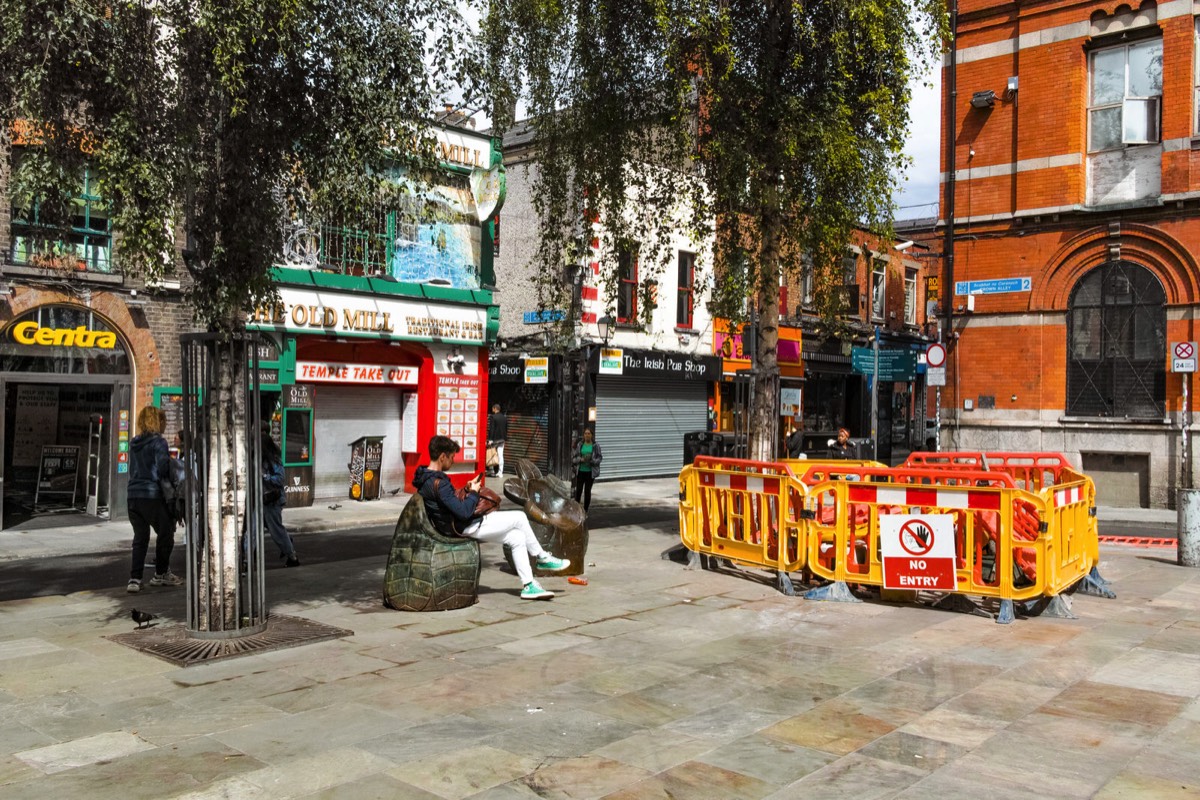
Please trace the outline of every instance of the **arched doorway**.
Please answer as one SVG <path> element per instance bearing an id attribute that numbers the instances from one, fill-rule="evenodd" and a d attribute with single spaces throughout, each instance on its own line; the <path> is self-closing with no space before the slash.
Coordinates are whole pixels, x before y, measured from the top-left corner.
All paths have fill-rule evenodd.
<path id="1" fill-rule="evenodd" d="M 1130 262 L 1112 261 L 1091 270 L 1076 284 L 1070 295 L 1067 318 L 1067 381 L 1066 412 L 1069 416 L 1161 420 L 1165 412 L 1165 373 L 1166 327 L 1165 293 L 1161 282 L 1149 269 Z"/>
<path id="2" fill-rule="evenodd" d="M 33 308 L 11 321 L 0 333 L 0 396 L 4 400 L 0 416 L 3 446 L 0 498 L 4 506 L 0 527 L 39 526 L 38 518 L 54 515 L 56 526 L 124 512 L 124 485 L 128 467 L 126 450 L 130 433 L 132 362 L 126 341 L 116 328 L 89 308 L 67 305 L 47 305 Z"/>

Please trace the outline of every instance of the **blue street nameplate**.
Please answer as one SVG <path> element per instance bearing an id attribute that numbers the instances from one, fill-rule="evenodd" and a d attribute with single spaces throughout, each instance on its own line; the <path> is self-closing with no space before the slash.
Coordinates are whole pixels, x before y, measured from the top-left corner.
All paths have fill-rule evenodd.
<path id="1" fill-rule="evenodd" d="M 1027 292 L 1031 291 L 1031 277 L 1027 277 L 955 282 L 955 295 L 972 295 Z"/>

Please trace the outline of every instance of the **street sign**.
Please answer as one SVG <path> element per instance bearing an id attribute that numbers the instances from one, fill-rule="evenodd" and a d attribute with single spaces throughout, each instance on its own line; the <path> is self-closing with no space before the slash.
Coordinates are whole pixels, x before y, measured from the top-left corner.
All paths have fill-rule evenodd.
<path id="1" fill-rule="evenodd" d="M 946 367 L 928 367 L 926 371 L 926 385 L 937 387 L 941 387 L 946 385 Z"/>
<path id="2" fill-rule="evenodd" d="M 945 366 L 946 358 L 946 349 L 944 345 L 937 343 L 931 343 L 926 350 L 926 360 L 927 366 L 933 368 Z"/>
<path id="3" fill-rule="evenodd" d="M 1026 277 L 957 282 L 955 284 L 955 295 L 973 295 L 1027 292 L 1031 291 L 1031 277 Z"/>
<path id="4" fill-rule="evenodd" d="M 1172 363 L 1172 373 L 1193 373 L 1197 371 L 1197 360 L 1198 356 L 1197 343 L 1193 341 L 1173 342 L 1170 347 L 1170 352 Z"/>
<path id="5" fill-rule="evenodd" d="M 882 513 L 879 517 L 881 554 L 883 563 L 884 588 L 916 590 L 954 591 L 958 588 L 955 564 L 954 516 L 945 514 L 906 515 Z"/>
<path id="6" fill-rule="evenodd" d="M 917 370 L 916 357 L 917 351 L 911 349 L 889 348 L 879 348 L 879 380 L 884 381 L 896 381 L 905 382 L 913 380 Z M 874 352 L 872 348 L 864 347 L 855 347 L 852 351 L 852 369 L 859 374 L 870 375 L 874 373 Z"/>

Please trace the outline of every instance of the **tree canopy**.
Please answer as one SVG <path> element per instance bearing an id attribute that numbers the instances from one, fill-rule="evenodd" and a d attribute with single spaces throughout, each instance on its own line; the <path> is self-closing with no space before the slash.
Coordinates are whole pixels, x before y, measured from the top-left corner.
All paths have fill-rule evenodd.
<path id="1" fill-rule="evenodd" d="M 190 299 L 201 322 L 217 328 L 236 324 L 248 308 L 272 296 L 268 269 L 280 258 L 283 216 L 350 210 L 374 197 L 379 188 L 374 170 L 386 143 L 391 161 L 419 168 L 434 159 L 428 119 L 442 101 L 479 92 L 480 70 L 457 0 L 0 0 L 0 145 L 25 144 L 9 184 L 14 206 L 38 200 L 43 220 L 63 223 L 85 166 L 98 179 L 116 232 L 115 255 L 123 271 L 155 280 L 175 269 L 177 231 L 183 231 L 182 259 L 194 279 Z"/>
<path id="2" fill-rule="evenodd" d="M 767 377 L 778 374 L 775 353 L 779 277 L 798 275 L 806 259 L 815 266 L 818 303 L 827 318 L 835 313 L 838 260 L 856 227 L 890 230 L 891 202 L 909 121 L 909 83 L 940 51 L 948 22 L 942 0 L 494 0 L 484 26 L 490 60 L 490 76 L 503 109 L 523 97 L 537 138 L 538 164 L 534 202 L 545 223 L 538 257 L 550 277 L 581 234 L 581 220 L 599 215 L 606 238 L 604 282 L 612 289 L 621 243 L 635 243 L 647 267 L 666 265 L 671 233 L 686 230 L 698 243 L 711 242 L 711 312 L 734 321 L 758 318 L 758 359 Z M 765 422 L 774 394 L 763 392 L 764 406 L 754 416 Z M 501 128 L 513 120 L 496 115 Z"/>

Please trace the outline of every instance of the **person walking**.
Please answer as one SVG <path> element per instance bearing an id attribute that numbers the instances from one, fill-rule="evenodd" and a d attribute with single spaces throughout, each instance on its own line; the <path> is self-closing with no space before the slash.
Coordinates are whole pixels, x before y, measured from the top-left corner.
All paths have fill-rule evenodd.
<path id="1" fill-rule="evenodd" d="M 155 574 L 149 581 L 150 586 L 179 586 L 183 581 L 170 571 L 170 559 L 174 545 L 174 523 L 169 514 L 160 483 L 161 479 L 171 481 L 171 461 L 168 444 L 162 433 L 166 422 L 166 414 L 159 408 L 147 405 L 139 412 L 136 423 L 136 435 L 129 445 L 130 467 L 127 494 L 127 510 L 133 532 L 131 573 L 127 588 L 128 593 L 140 592 L 143 585 L 143 575 L 151 528 L 156 534 L 155 559 Z"/>
<path id="2" fill-rule="evenodd" d="M 789 432 L 785 442 L 787 453 L 789 459 L 800 459 L 805 457 L 803 450 L 803 438 L 802 425 L 798 420 L 794 420 L 791 424 Z"/>
<path id="3" fill-rule="evenodd" d="M 498 542 L 511 549 L 512 561 L 522 585 L 520 597 L 529 600 L 554 598 L 554 593 L 543 588 L 533 577 L 530 560 L 535 558 L 538 569 L 554 572 L 566 571 L 571 562 L 567 559 L 560 559 L 545 551 L 534 534 L 524 510 L 493 511 L 477 518 L 474 513 L 479 497 L 477 493 L 483 482 L 478 475 L 467 484 L 467 493 L 461 498 L 457 495 L 446 473 L 452 466 L 461 446 L 451 438 L 438 435 L 431 438 L 428 444 L 429 465 L 417 467 L 412 482 L 422 498 L 427 516 L 435 528 L 444 535 L 471 538 L 481 542 Z M 459 523 L 460 533 L 455 530 L 455 521 Z"/>
<path id="4" fill-rule="evenodd" d="M 492 403 L 492 413 L 488 416 L 487 425 L 488 448 L 496 448 L 498 463 L 495 471 L 489 474 L 500 476 L 504 475 L 504 448 L 507 435 L 508 421 L 506 415 L 502 413 L 499 403 Z"/>
<path id="5" fill-rule="evenodd" d="M 576 467 L 574 498 L 578 503 L 583 496 L 582 504 L 585 511 L 589 509 L 591 497 L 592 486 L 599 472 L 599 466 L 602 460 L 602 452 L 600 447 L 594 440 L 593 431 L 589 428 L 584 431 L 582 439 L 577 442 L 571 463 Z"/>
<path id="6" fill-rule="evenodd" d="M 286 505 L 285 484 L 285 474 L 280 450 L 267 430 L 262 435 L 261 454 L 263 477 L 263 513 L 266 530 L 277 547 L 286 567 L 300 567 L 294 543 L 282 520 L 282 511 Z"/>

